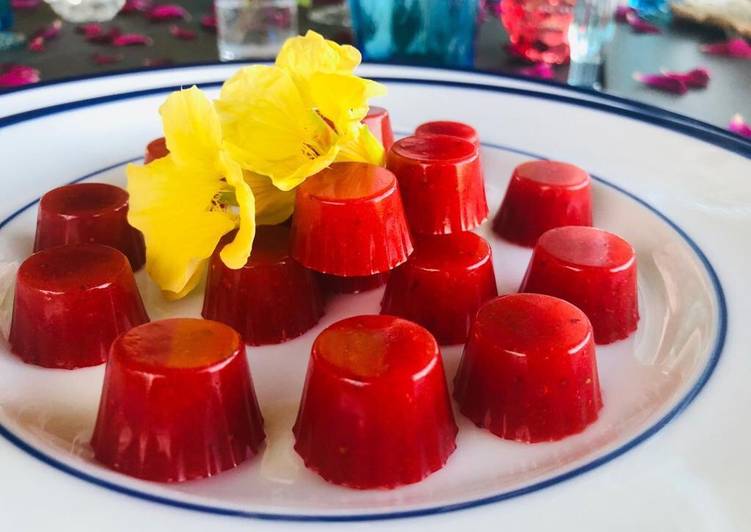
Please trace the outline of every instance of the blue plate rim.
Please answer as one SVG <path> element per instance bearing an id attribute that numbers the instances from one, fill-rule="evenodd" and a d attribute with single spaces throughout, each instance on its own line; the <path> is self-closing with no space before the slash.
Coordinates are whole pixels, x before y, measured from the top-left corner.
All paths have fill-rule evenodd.
<path id="1" fill-rule="evenodd" d="M 126 487 L 79 470 L 38 450 L 0 423 L 0 435 L 21 450 L 56 469 L 109 490 L 144 500 L 178 508 L 219 515 L 277 521 L 346 522 L 383 520 L 425 516 L 457 511 L 499 502 L 544 489 L 579 476 L 609 462 L 645 441 L 662 429 L 688 406 L 705 386 L 719 363 L 727 335 L 728 319 L 726 299 L 722 284 L 713 266 L 699 245 L 679 226 L 655 207 L 629 191 L 601 177 L 592 175 L 594 179 L 627 196 L 660 218 L 682 237 L 699 259 L 708 275 L 717 299 L 718 331 L 708 362 L 694 385 L 674 407 L 653 425 L 624 444 L 596 459 L 552 478 L 517 489 L 490 496 L 454 504 L 403 511 L 352 515 L 322 514 L 288 514 L 244 511 L 176 500 Z M 11 125 L 73 109 L 93 106 L 102 103 L 171 91 L 180 87 L 163 87 L 65 103 L 14 115 L 0 119 L 0 129 Z M 384 81 L 393 82 L 456 86 L 509 93 L 509 88 L 432 80 L 407 80 L 400 78 L 374 78 Z M 499 144 L 483 142 L 483 146 L 541 159 L 546 158 L 533 152 Z M 740 151 L 726 146 L 725 139 L 705 140 L 733 152 L 751 159 L 751 143 Z M 72 182 L 80 181 L 139 159 L 138 157 L 113 164 L 80 177 Z M 12 213 L 0 222 L 0 229 L 38 202 L 39 197 Z M 522 94 L 533 92 L 534 97 L 564 101 L 572 99 L 565 96 L 562 100 L 548 93 L 520 90 Z M 608 110 L 592 102 L 574 100 L 573 104 Z M 610 108 L 610 113 L 623 114 L 623 109 Z M 206 87 L 217 86 L 222 82 L 200 84 Z"/>

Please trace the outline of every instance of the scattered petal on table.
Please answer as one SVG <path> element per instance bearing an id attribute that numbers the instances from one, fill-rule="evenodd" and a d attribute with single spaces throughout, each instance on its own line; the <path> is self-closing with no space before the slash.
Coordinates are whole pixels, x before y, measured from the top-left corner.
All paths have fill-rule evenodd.
<path id="1" fill-rule="evenodd" d="M 667 77 L 683 81 L 688 88 L 705 88 L 708 86 L 710 79 L 710 74 L 708 70 L 704 68 L 697 68 L 686 72 L 679 72 L 663 71 L 663 75 Z"/>
<path id="2" fill-rule="evenodd" d="M 751 125 L 745 122 L 744 118 L 739 114 L 735 114 L 732 119 L 728 127 L 731 132 L 738 134 L 745 137 L 751 138 Z"/>
<path id="3" fill-rule="evenodd" d="M 154 22 L 158 22 L 174 20 L 186 20 L 190 19 L 190 15 L 184 7 L 176 4 L 165 4 L 163 5 L 157 5 L 151 8 L 148 15 L 150 20 Z"/>
<path id="4" fill-rule="evenodd" d="M 108 54 L 96 52 L 90 56 L 94 63 L 98 65 L 105 65 L 114 64 L 120 62 L 124 59 L 124 56 L 120 54 Z"/>
<path id="5" fill-rule="evenodd" d="M 60 18 L 32 33 L 34 37 L 41 37 L 47 41 L 52 40 L 58 37 L 61 31 L 62 26 L 62 22 Z"/>
<path id="6" fill-rule="evenodd" d="M 634 10 L 626 15 L 626 20 L 629 25 L 635 33 L 661 33 L 662 31 L 659 27 L 638 16 L 638 15 Z"/>
<path id="7" fill-rule="evenodd" d="M 625 5 L 621 5 L 616 8 L 615 15 L 615 20 L 622 23 L 628 23 L 628 16 L 635 14 L 635 9 Z"/>
<path id="8" fill-rule="evenodd" d="M 650 87 L 663 91 L 681 95 L 686 93 L 688 91 L 688 87 L 685 81 L 671 77 L 658 74 L 648 74 L 634 73 L 634 79 Z"/>
<path id="9" fill-rule="evenodd" d="M 15 87 L 35 83 L 40 80 L 40 74 L 38 70 L 28 66 L 13 64 L 0 64 L 0 87 Z"/>
<path id="10" fill-rule="evenodd" d="M 124 5 L 122 9 L 120 10 L 120 14 L 126 14 L 143 13 L 148 12 L 151 8 L 152 4 L 151 0 L 127 0 Z"/>
<path id="11" fill-rule="evenodd" d="M 217 20 L 215 14 L 207 14 L 202 16 L 200 22 L 201 26 L 206 30 L 212 32 L 217 32 Z"/>
<path id="12" fill-rule="evenodd" d="M 167 66 L 172 64 L 175 62 L 171 59 L 167 58 L 145 58 L 142 63 L 144 67 L 154 67 Z"/>
<path id="13" fill-rule="evenodd" d="M 36 9 L 43 2 L 40 0 L 11 0 L 11 7 L 16 10 L 27 10 Z"/>
<path id="14" fill-rule="evenodd" d="M 705 53 L 716 55 L 721 55 L 738 58 L 751 59 L 751 46 L 744 38 L 735 38 L 724 42 L 710 44 L 701 46 L 700 50 Z"/>
<path id="15" fill-rule="evenodd" d="M 197 34 L 194 30 L 176 25 L 171 25 L 169 30 L 171 35 L 176 38 L 182 40 L 192 40 L 196 38 Z"/>
<path id="16" fill-rule="evenodd" d="M 41 52 L 45 51 L 46 47 L 45 46 L 46 42 L 44 38 L 40 36 L 38 36 L 30 39 L 27 46 L 27 49 L 32 52 Z"/>
<path id="17" fill-rule="evenodd" d="M 149 46 L 154 42 L 151 38 L 145 35 L 136 33 L 127 33 L 116 36 L 112 41 L 112 44 L 117 47 L 132 46 L 142 46 L 144 45 Z"/>
<path id="18" fill-rule="evenodd" d="M 517 71 L 520 74 L 526 76 L 539 78 L 544 79 L 550 79 L 554 77 L 554 71 L 550 64 L 544 63 L 539 63 L 532 66 L 519 68 Z"/>

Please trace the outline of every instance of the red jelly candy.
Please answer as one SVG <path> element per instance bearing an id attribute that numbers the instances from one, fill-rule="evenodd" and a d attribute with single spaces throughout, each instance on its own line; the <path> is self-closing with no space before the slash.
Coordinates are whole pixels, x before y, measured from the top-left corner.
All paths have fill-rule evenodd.
<path id="1" fill-rule="evenodd" d="M 596 344 L 607 344 L 625 338 L 635 331 L 639 320 L 637 290 L 637 268 L 635 252 L 629 243 L 614 234 L 592 227 L 570 226 L 550 230 L 543 234 L 538 241 L 520 291 L 546 294 L 565 299 L 580 308 L 588 317 L 592 325 Z"/>
<path id="2" fill-rule="evenodd" d="M 369 129 L 378 140 L 380 140 L 385 150 L 388 150 L 394 142 L 394 137 L 388 111 L 384 108 L 376 106 L 371 106 L 366 116 L 362 121 Z"/>
<path id="3" fill-rule="evenodd" d="M 289 255 L 289 228 L 283 225 L 258 227 L 251 254 L 247 262 L 242 268 L 234 270 L 227 267 L 222 261 L 218 252 L 213 255 L 210 264 L 202 315 L 206 318 L 222 322 L 235 328 L 249 345 L 277 344 L 299 336 L 314 326 L 323 314 L 323 299 L 316 273 L 305 268 Z"/>
<path id="4" fill-rule="evenodd" d="M 535 442 L 557 440 L 582 431 L 597 418 L 602 405 L 591 325 L 584 313 L 566 301 L 541 294 L 514 294 L 496 298 L 482 306 L 474 322 L 454 382 L 454 396 L 462 413 L 477 425 L 503 438 L 525 442 Z"/>
<path id="5" fill-rule="evenodd" d="M 435 134 L 452 136 L 462 138 L 470 142 L 479 148 L 480 144 L 477 132 L 472 126 L 461 122 L 451 121 L 430 121 L 422 124 L 415 129 L 415 136 L 431 135 Z"/>
<path id="6" fill-rule="evenodd" d="M 488 300 L 497 296 L 497 291 L 490 247 L 482 237 L 470 232 L 461 232 L 447 235 L 429 235 L 418 238 L 415 242 L 415 250 L 406 263 L 400 266 L 392 272 L 382 300 L 382 313 L 395 315 L 416 322 L 430 331 L 441 346 L 462 343 L 466 340 L 471 322 L 480 306 Z"/>
<path id="7" fill-rule="evenodd" d="M 298 187 L 292 224 L 292 255 L 305 266 L 319 272 L 341 276 L 365 276 L 388 271 L 405 261 L 412 250 L 412 246 L 397 183 L 393 174 L 384 168 L 364 163 L 347 162 L 334 164 L 308 179 Z"/>
<path id="8" fill-rule="evenodd" d="M 357 316 L 337 322 L 322 332 L 314 342 L 299 412 L 293 429 L 296 439 L 295 448 L 307 465 L 328 481 L 356 488 L 390 488 L 419 481 L 443 466 L 454 449 L 457 431 L 447 391 L 441 355 L 434 339 L 425 329 L 411 322 L 390 316 Z"/>
<path id="9" fill-rule="evenodd" d="M 148 318 L 134 280 L 132 271 L 126 257 L 113 248 L 97 244 L 74 244 L 37 252 L 23 262 L 18 271 L 11 328 L 9 340 L 12 351 L 28 363 L 42 366 L 70 369 L 100 364 L 106 360 L 112 341 L 120 334 L 137 325 L 147 322 Z"/>
<path id="10" fill-rule="evenodd" d="M 387 157 L 387 166 L 397 176 L 411 230 L 416 234 L 442 234 L 470 230 L 477 226 L 487 217 L 488 211 L 478 150 L 473 144 L 461 138 L 442 135 L 424 135 L 403 138 L 394 144 Z"/>
<path id="11" fill-rule="evenodd" d="M 588 226 L 592 224 L 591 188 L 589 175 L 583 170 L 571 164 L 553 161 L 531 161 L 517 166 L 514 171 L 502 204 L 493 222 L 493 229 L 500 237 L 523 246 L 532 247 L 543 233 L 549 229 L 566 225 L 581 225 Z"/>
<path id="12" fill-rule="evenodd" d="M 155 160 L 162 158 L 169 154 L 169 151 L 166 145 L 166 140 L 163 136 L 150 142 L 147 146 L 145 151 L 144 160 L 144 164 L 147 164 Z"/>
<path id="13" fill-rule="evenodd" d="M 88 243 L 104 244 L 118 249 L 127 256 L 134 271 L 142 267 L 145 261 L 145 248 L 143 236 L 138 230 L 129 225 L 127 218 L 129 196 L 125 190 L 112 185 L 100 183 L 80 183 L 63 186 L 47 192 L 41 199 L 38 213 L 34 251 L 38 251 L 65 244 Z"/>
<path id="14" fill-rule="evenodd" d="M 330 293 L 337 294 L 354 294 L 372 290 L 385 285 L 390 273 L 386 272 L 368 276 L 345 277 L 322 274 L 319 274 L 325 290 Z"/>
<path id="15" fill-rule="evenodd" d="M 179 318 L 159 321 L 137 327 L 122 335 L 113 343 L 106 371 L 97 420 L 91 443 L 97 460 L 110 468 L 134 477 L 163 482 L 175 482 L 208 477 L 236 466 L 257 453 L 264 439 L 263 422 L 256 398 L 242 342 L 238 333 L 226 325 L 207 320 Z"/>

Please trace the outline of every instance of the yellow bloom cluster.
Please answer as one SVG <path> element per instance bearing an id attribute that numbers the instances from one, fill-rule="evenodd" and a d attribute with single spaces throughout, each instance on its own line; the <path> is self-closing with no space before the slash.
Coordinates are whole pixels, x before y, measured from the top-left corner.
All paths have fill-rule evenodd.
<path id="1" fill-rule="evenodd" d="M 196 87 L 172 93 L 160 109 L 169 154 L 144 166 L 130 165 L 127 170 L 130 199 L 129 222 L 145 234 L 148 273 L 170 298 L 181 298 L 197 285 L 222 236 L 239 227 L 234 239 L 222 248 L 220 257 L 229 268 L 242 268 L 252 249 L 256 225 L 280 223 L 291 215 L 294 204 L 294 189 L 307 178 L 336 161 L 359 161 L 382 164 L 384 152 L 380 143 L 361 122 L 367 112 L 369 98 L 386 93 L 382 85 L 353 75 L 362 58 L 356 48 L 336 44 L 311 31 L 304 36 L 287 40 L 273 65 L 256 65 L 241 69 L 223 85 L 219 99 L 213 103 Z"/>

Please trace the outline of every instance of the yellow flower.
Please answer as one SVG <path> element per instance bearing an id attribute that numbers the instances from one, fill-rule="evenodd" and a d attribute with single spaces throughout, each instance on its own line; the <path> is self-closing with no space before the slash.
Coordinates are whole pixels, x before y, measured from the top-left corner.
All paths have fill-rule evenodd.
<path id="1" fill-rule="evenodd" d="M 238 227 L 237 236 L 219 252 L 222 259 L 229 268 L 240 268 L 247 262 L 255 234 L 255 199 L 241 168 L 230 156 L 223 142 L 219 119 L 211 102 L 196 86 L 170 95 L 160 109 L 169 154 L 144 166 L 130 164 L 127 169 L 130 205 L 128 218 L 131 224 L 143 232 L 146 241 L 147 271 L 157 284 L 173 298 L 184 296 L 199 282 L 207 261 L 216 248 L 222 236 Z"/>
<path id="2" fill-rule="evenodd" d="M 360 53 L 351 46 L 341 46 L 309 31 L 305 36 L 289 39 L 282 48 L 274 66 L 254 66 L 243 68 L 225 83 L 216 103 L 230 154 L 246 171 L 269 177 L 274 186 L 283 191 L 291 191 L 307 178 L 338 160 L 353 160 L 381 164 L 384 152 L 379 142 L 360 123 L 368 111 L 368 99 L 385 93 L 385 88 L 380 84 L 354 76 L 353 71 L 360 61 Z M 289 200 L 275 198 L 282 204 Z"/>

